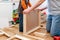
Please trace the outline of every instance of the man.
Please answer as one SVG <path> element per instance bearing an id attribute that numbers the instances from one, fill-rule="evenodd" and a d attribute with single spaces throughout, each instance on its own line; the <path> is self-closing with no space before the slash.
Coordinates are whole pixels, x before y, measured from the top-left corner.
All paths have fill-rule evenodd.
<path id="1" fill-rule="evenodd" d="M 48 11 L 47 24 L 46 26 L 47 32 L 50 32 L 51 36 L 60 36 L 60 0 L 47 0 L 47 3 L 48 1 L 48 7 L 47 5 Z M 46 1 L 46 0 L 39 0 L 35 5 L 30 8 L 23 11 L 24 14 L 28 14 L 29 13 L 40 5 L 45 1 Z"/>

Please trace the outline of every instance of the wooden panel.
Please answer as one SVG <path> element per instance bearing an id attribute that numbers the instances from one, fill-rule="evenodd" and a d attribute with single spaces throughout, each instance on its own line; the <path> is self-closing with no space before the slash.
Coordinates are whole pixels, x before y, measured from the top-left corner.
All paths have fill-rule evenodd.
<path id="1" fill-rule="evenodd" d="M 4 35 L 0 35 L 0 40 L 7 40 L 9 37 L 3 34 Z"/>
<path id="2" fill-rule="evenodd" d="M 39 10 L 35 10 L 33 11 L 28 14 L 24 14 L 23 20 L 24 26 L 24 33 L 28 33 L 33 31 L 38 28 L 39 28 L 40 18 Z"/>
<path id="3" fill-rule="evenodd" d="M 8 34 L 9 37 L 15 35 L 16 33 L 12 30 L 11 30 L 8 28 L 4 28 L 3 31 Z"/>
<path id="4" fill-rule="evenodd" d="M 12 39 L 10 40 L 20 40 L 22 39 L 14 38 Z"/>

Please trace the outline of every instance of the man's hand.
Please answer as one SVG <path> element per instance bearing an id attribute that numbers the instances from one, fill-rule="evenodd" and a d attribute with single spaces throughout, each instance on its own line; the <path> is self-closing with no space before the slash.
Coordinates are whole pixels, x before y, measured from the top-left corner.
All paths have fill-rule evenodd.
<path id="1" fill-rule="evenodd" d="M 25 9 L 23 12 L 23 14 L 27 14 L 31 12 L 31 8 L 27 8 L 29 9 Z"/>
<path id="2" fill-rule="evenodd" d="M 28 14 L 29 13 L 36 8 L 42 4 L 45 0 L 39 0 L 35 5 L 23 11 L 23 14 Z"/>

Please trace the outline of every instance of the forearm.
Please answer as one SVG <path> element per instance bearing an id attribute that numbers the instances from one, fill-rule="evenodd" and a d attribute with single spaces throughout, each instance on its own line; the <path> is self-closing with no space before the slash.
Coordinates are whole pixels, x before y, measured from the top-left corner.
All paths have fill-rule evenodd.
<path id="1" fill-rule="evenodd" d="M 40 0 L 33 6 L 32 6 L 30 11 L 34 10 L 36 8 L 42 4 L 45 0 Z"/>
<path id="2" fill-rule="evenodd" d="M 47 7 L 43 7 L 45 8 L 39 9 L 42 11 L 46 9 L 47 9 Z"/>

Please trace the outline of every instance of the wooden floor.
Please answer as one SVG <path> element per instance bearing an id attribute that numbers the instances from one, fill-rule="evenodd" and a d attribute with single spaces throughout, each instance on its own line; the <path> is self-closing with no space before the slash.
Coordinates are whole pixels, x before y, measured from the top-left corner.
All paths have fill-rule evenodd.
<path id="1" fill-rule="evenodd" d="M 42 28 L 41 30 L 39 27 L 39 29 L 29 34 L 29 35 L 41 38 L 45 40 L 53 40 L 53 39 L 50 35 L 50 34 L 46 32 L 46 29 Z"/>
<path id="2" fill-rule="evenodd" d="M 23 34 L 23 33 L 18 31 L 19 29 L 18 23 L 17 25 L 13 26 L 9 28 L 0 29 L 0 40 L 23 40 L 21 39 L 26 38 L 25 40 L 27 39 L 28 40 L 28 39 L 31 40 L 38 40 L 24 35 Z M 28 35 L 40 38 L 44 39 L 45 40 L 53 40 L 53 38 L 49 35 L 51 34 L 47 33 L 45 28 L 39 28 L 39 29 L 29 34 Z M 38 36 L 40 35 L 35 33 L 46 33 L 46 36 L 43 35 L 43 34 L 40 36 Z M 41 36 L 42 36 L 43 37 L 41 37 Z M 23 37 L 24 38 L 22 38 L 22 37 Z"/>

